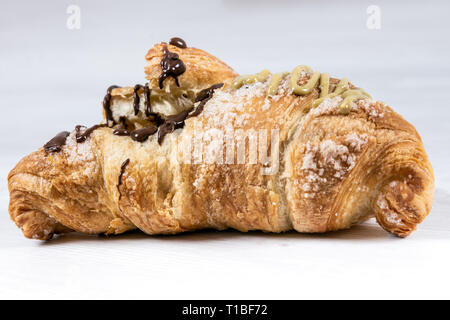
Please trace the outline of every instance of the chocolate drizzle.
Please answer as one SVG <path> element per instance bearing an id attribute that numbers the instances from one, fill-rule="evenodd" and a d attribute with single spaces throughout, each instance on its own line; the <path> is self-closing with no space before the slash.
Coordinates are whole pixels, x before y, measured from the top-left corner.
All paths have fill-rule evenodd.
<path id="1" fill-rule="evenodd" d="M 129 136 L 130 134 L 128 130 L 126 122 L 126 118 L 125 117 L 121 117 L 120 120 L 120 126 L 113 131 L 114 136 L 115 135 L 122 136 Z"/>
<path id="2" fill-rule="evenodd" d="M 90 135 L 96 130 L 99 128 L 108 126 L 106 125 L 108 124 L 98 124 L 100 125 L 95 125 L 91 127 L 86 129 L 82 134 L 81 132 L 81 128 L 85 127 L 80 125 L 79 125 L 75 127 L 76 135 L 76 139 L 77 143 L 81 143 L 85 142 Z"/>
<path id="3" fill-rule="evenodd" d="M 130 134 L 128 130 L 124 128 L 119 128 L 115 130 L 114 130 L 113 134 L 119 136 L 129 136 Z"/>
<path id="4" fill-rule="evenodd" d="M 150 97 L 151 93 L 151 89 L 148 86 L 148 82 L 144 87 L 144 93 L 145 101 L 144 99 L 145 111 L 145 115 L 148 117 L 153 114 L 151 106 Z"/>
<path id="5" fill-rule="evenodd" d="M 158 142 L 161 146 L 161 144 L 166 134 L 173 132 L 176 129 L 184 127 L 185 121 L 188 116 L 190 111 L 192 111 L 192 109 L 189 110 L 186 110 L 181 112 L 176 115 L 170 116 L 167 117 L 164 122 L 160 127 L 160 128 L 158 132 Z"/>
<path id="6" fill-rule="evenodd" d="M 172 39 L 171 37 L 169 44 L 183 49 L 186 48 L 187 48 L 186 42 L 182 39 L 178 37 L 173 37 Z"/>
<path id="7" fill-rule="evenodd" d="M 44 149 L 46 153 L 52 153 L 61 151 L 62 145 L 63 147 L 66 143 L 67 138 L 70 134 L 69 132 L 65 131 L 59 133 L 53 138 L 44 145 Z"/>
<path id="8" fill-rule="evenodd" d="M 108 125 L 111 120 L 114 125 L 115 123 L 112 113 L 110 103 L 111 105 L 111 93 L 113 89 L 120 88 L 120 86 L 114 85 L 113 85 L 109 87 L 103 101 L 103 105 Z"/>
<path id="9" fill-rule="evenodd" d="M 148 86 L 148 84 L 144 85 L 137 84 L 134 86 L 133 95 L 133 102 L 134 114 L 138 116 L 140 105 L 140 99 L 139 92 L 138 94 L 139 89 L 143 88 L 144 92 L 144 99 L 145 113 L 148 118 L 151 114 L 152 114 L 150 100 L 151 89 Z"/>
<path id="10" fill-rule="evenodd" d="M 129 129 L 127 125 L 127 119 L 121 116 L 119 126 L 115 127 L 113 134 L 119 136 L 130 136 L 132 140 L 139 142 L 145 142 L 153 134 L 158 133 L 157 141 L 161 145 L 166 135 L 177 129 L 184 127 L 186 119 L 197 116 L 202 112 L 207 102 L 213 97 L 215 90 L 223 87 L 223 83 L 214 84 L 210 87 L 199 92 L 195 99 L 195 103 L 199 103 L 196 108 L 192 107 L 175 115 L 165 117 L 158 113 L 152 111 L 151 100 L 151 90 L 147 83 L 146 85 L 136 84 L 133 89 L 133 107 L 135 116 L 139 115 L 141 94 L 143 93 L 144 101 L 144 112 L 149 124 L 145 127 L 131 131 L 134 127 Z M 163 89 L 164 80 L 171 76 L 174 79 L 177 86 L 180 86 L 178 77 L 186 71 L 186 66 L 177 53 L 169 51 L 167 44 L 163 44 L 163 57 L 160 63 L 162 72 L 159 78 L 159 88 Z M 103 127 L 114 126 L 118 123 L 114 119 L 111 108 L 112 90 L 122 87 L 115 85 L 111 85 L 107 90 L 103 100 L 103 107 L 106 119 L 106 124 L 99 124 L 88 128 L 78 125 L 75 129 L 75 138 L 77 143 L 84 143 L 96 129 Z M 49 153 L 61 151 L 70 133 L 66 131 L 62 131 L 44 145 L 45 152 Z M 119 193 L 119 201 L 121 197 L 120 187 L 122 184 L 122 178 L 125 171 L 130 162 L 129 158 L 122 163 L 117 186 Z M 187 48 L 186 42 L 177 36 L 170 39 L 169 44 L 177 47 L 183 49 Z M 188 97 L 184 92 L 183 97 Z"/>
<path id="11" fill-rule="evenodd" d="M 138 90 L 143 87 L 142 85 L 138 84 L 137 83 L 134 87 L 133 94 L 133 102 L 134 114 L 137 115 L 138 115 L 139 111 L 140 98 L 139 95 Z"/>
<path id="12" fill-rule="evenodd" d="M 222 87 L 223 83 L 216 84 L 199 92 L 195 100 L 195 104 L 199 102 L 194 112 L 190 113 L 194 108 L 180 112 L 176 115 L 165 117 L 152 111 L 150 98 L 152 94 L 147 82 L 146 85 L 136 84 L 133 89 L 133 107 L 135 116 L 139 115 L 142 89 L 144 98 L 144 112 L 150 125 L 143 128 L 132 131 L 128 129 L 125 116 L 120 118 L 120 124 L 113 132 L 114 135 L 121 136 L 130 136 L 132 140 L 139 142 L 144 142 L 152 135 L 158 132 L 158 143 L 161 144 L 165 136 L 177 129 L 184 127 L 186 118 L 197 116 L 203 111 L 205 105 L 213 96 L 215 90 Z M 166 78 L 171 77 L 175 80 L 176 85 L 180 86 L 178 77 L 186 71 L 186 66 L 177 53 L 169 51 L 167 44 L 163 44 L 163 57 L 160 63 L 162 72 L 159 78 L 159 88 L 163 90 L 163 83 Z M 86 141 L 91 134 L 97 129 L 101 127 L 112 126 L 116 125 L 111 108 L 112 90 L 120 87 L 112 84 L 107 90 L 103 103 L 107 123 L 94 126 L 86 129 L 82 132 L 82 126 L 77 126 L 75 135 L 77 143 L 82 143 Z M 59 151 L 69 133 L 64 132 L 55 137 L 44 146 L 47 152 Z M 169 44 L 182 49 L 187 48 L 186 42 L 177 36 L 170 39 Z M 122 164 L 122 172 L 128 164 L 129 159 Z M 121 173 L 118 186 L 120 185 Z M 183 94 L 185 98 L 188 96 Z"/>
<path id="13" fill-rule="evenodd" d="M 225 84 L 221 83 L 216 84 L 210 87 L 199 92 L 196 97 L 195 102 L 200 102 L 195 111 L 187 117 L 190 118 L 196 116 L 198 116 L 203 110 L 205 105 L 213 96 L 215 90 L 221 88 Z"/>
<path id="14" fill-rule="evenodd" d="M 176 115 L 168 116 L 163 120 L 160 116 L 156 114 L 155 123 L 147 127 L 140 129 L 131 132 L 131 137 L 134 141 L 143 142 L 147 140 L 149 136 L 157 132 L 158 130 L 158 143 L 161 145 L 165 136 L 169 133 L 173 132 L 176 129 L 184 127 L 186 119 L 191 117 L 198 116 L 203 110 L 205 105 L 213 96 L 215 90 L 223 87 L 223 83 L 212 85 L 212 86 L 199 92 L 194 102 L 200 102 L 195 111 L 191 114 L 189 114 L 192 110 L 192 108 L 181 112 Z"/>
<path id="15" fill-rule="evenodd" d="M 175 81 L 177 86 L 179 86 L 178 76 L 182 74 L 186 71 L 186 67 L 182 60 L 180 60 L 178 54 L 169 51 L 165 43 L 163 49 L 164 56 L 160 63 L 162 71 L 162 73 L 159 78 L 159 88 L 162 89 L 164 80 L 168 77 L 172 77 Z"/>
<path id="16" fill-rule="evenodd" d="M 119 193 L 119 202 L 120 200 L 122 195 L 120 189 L 121 184 L 122 186 L 122 178 L 126 168 L 129 164 L 130 163 L 130 159 L 127 159 L 122 163 L 120 173 L 118 177 L 118 180 L 117 189 Z"/>
<path id="17" fill-rule="evenodd" d="M 158 127 L 154 125 L 150 124 L 150 125 L 144 128 L 138 129 L 133 131 L 130 135 L 132 139 L 133 140 L 139 142 L 143 142 L 147 140 L 150 135 L 152 135 L 158 131 Z"/>

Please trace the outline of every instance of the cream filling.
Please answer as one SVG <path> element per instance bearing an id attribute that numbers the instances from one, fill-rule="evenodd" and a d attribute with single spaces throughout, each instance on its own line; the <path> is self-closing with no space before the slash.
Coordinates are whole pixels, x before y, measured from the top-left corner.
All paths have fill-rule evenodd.
<path id="1" fill-rule="evenodd" d="M 163 90 L 152 89 L 150 97 L 151 111 L 166 116 L 174 115 L 193 107 L 195 97 L 198 91 L 173 90 L 169 93 Z M 142 122 L 146 121 L 147 117 L 145 114 L 145 98 L 142 91 L 140 94 L 139 108 L 140 112 L 135 116 L 133 95 L 113 96 L 110 107 L 112 112 L 113 118 L 118 124 L 121 117 L 125 117 L 130 122 Z"/>

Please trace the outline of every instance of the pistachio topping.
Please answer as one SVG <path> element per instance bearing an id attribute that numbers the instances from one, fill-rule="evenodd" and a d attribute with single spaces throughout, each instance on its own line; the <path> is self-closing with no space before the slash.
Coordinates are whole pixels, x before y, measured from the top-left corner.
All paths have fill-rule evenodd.
<path id="1" fill-rule="evenodd" d="M 288 72 L 284 72 L 280 73 L 277 73 L 272 76 L 268 87 L 268 95 L 272 96 L 277 94 L 278 90 L 278 87 L 282 79 L 290 73 Z"/>
<path id="2" fill-rule="evenodd" d="M 313 90 L 316 85 L 318 81 L 320 76 L 320 72 L 313 72 L 310 78 L 307 83 L 301 86 L 297 84 L 303 73 L 310 73 L 313 71 L 309 67 L 304 65 L 300 65 L 295 68 L 292 72 L 290 82 L 290 86 L 294 94 L 301 95 L 307 95 Z"/>
<path id="3" fill-rule="evenodd" d="M 314 108 L 321 104 L 326 98 L 331 98 L 335 97 L 349 89 L 349 85 L 347 77 L 340 80 L 340 81 L 336 86 L 336 87 L 333 93 L 328 93 L 327 95 L 323 95 L 323 97 L 321 93 L 321 97 L 313 101 L 311 108 Z M 329 92 L 329 81 L 328 83 L 328 87 L 323 89 L 324 91 Z"/>
<path id="4" fill-rule="evenodd" d="M 364 90 L 360 89 L 351 89 L 353 90 L 348 90 L 342 93 L 342 96 L 344 99 L 340 105 L 340 109 L 341 113 L 346 114 L 350 112 L 351 108 L 351 104 L 356 100 L 371 98 L 369 94 L 367 94 Z"/>
<path id="5" fill-rule="evenodd" d="M 254 75 L 243 75 L 238 77 L 233 81 L 232 86 L 233 89 L 238 89 L 244 85 L 245 84 L 251 84 L 257 82 L 263 82 L 267 80 L 270 77 L 271 73 L 269 70 L 265 69 Z"/>
<path id="6" fill-rule="evenodd" d="M 291 73 L 289 81 L 289 85 L 295 95 L 305 96 L 311 93 L 318 83 L 320 92 L 319 97 L 312 102 L 311 108 L 315 108 L 321 104 L 325 99 L 335 97 L 341 95 L 343 100 L 340 105 L 341 114 L 348 114 L 351 110 L 352 103 L 356 100 L 365 99 L 371 99 L 371 96 L 361 88 L 350 89 L 349 79 L 345 78 L 341 79 L 335 87 L 333 92 L 330 92 L 330 75 L 327 73 L 321 73 L 313 70 L 309 67 L 305 65 L 298 65 Z M 245 84 L 251 84 L 257 82 L 264 82 L 271 76 L 268 86 L 267 93 L 270 97 L 277 94 L 279 85 L 283 78 L 290 74 L 287 72 L 278 73 L 271 75 L 269 70 L 265 69 L 258 73 L 253 75 L 243 75 L 236 78 L 232 84 L 232 89 L 239 89 Z M 309 78 L 304 84 L 299 84 L 300 79 L 307 74 Z"/>
<path id="7" fill-rule="evenodd" d="M 328 95 L 329 91 L 329 79 L 330 77 L 328 73 L 322 73 L 320 77 L 320 98 L 322 98 Z"/>

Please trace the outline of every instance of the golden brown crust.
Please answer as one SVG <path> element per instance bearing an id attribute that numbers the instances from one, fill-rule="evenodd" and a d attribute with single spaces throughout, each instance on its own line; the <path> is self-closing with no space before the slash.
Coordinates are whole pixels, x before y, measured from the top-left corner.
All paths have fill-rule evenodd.
<path id="1" fill-rule="evenodd" d="M 91 143 L 76 144 L 74 131 L 68 139 L 68 143 L 60 153 L 48 154 L 42 148 L 22 159 L 10 173 L 8 177 L 10 196 L 10 205 L 9 209 L 11 218 L 28 238 L 43 239 L 51 238 L 54 233 L 61 233 L 70 230 L 91 234 L 106 233 L 119 233 L 136 228 L 125 219 L 120 225 L 113 219 L 122 217 L 117 211 L 117 207 L 111 200 L 103 186 L 103 167 L 99 160 L 93 152 L 96 146 Z"/>
<path id="2" fill-rule="evenodd" d="M 73 230 L 91 234 L 103 233 L 116 234 L 137 228 L 149 234 L 170 234 L 206 228 L 281 232 L 294 229 L 300 232 L 324 232 L 348 228 L 373 216 L 385 230 L 401 237 L 409 235 L 431 210 L 434 186 L 434 175 L 422 142 L 414 127 L 383 103 L 359 99 L 348 115 L 341 114 L 339 107 L 340 97 L 327 99 L 315 109 L 311 109 L 311 103 L 320 94 L 316 87 L 309 95 L 302 97 L 291 94 L 286 78 L 281 84 L 277 96 L 267 97 L 267 83 L 255 83 L 233 91 L 227 86 L 216 91 L 199 116 L 187 119 L 184 127 L 166 136 L 160 146 L 155 134 L 143 143 L 113 135 L 113 128 L 99 128 L 83 143 L 77 145 L 73 132 L 60 153 L 48 154 L 42 149 L 24 158 L 11 172 L 8 178 L 10 194 L 10 216 L 29 238 L 49 239 L 52 234 Z M 208 65 L 196 56 L 195 68 L 182 81 L 182 86 L 197 88 L 228 80 L 234 74 L 231 70 L 206 76 L 199 69 L 208 70 Z M 160 45 L 149 51 L 150 79 L 155 80 L 160 73 L 157 69 Z M 190 50 L 207 60 L 211 57 L 194 48 L 182 49 L 170 45 L 170 50 L 178 52 L 189 62 Z M 256 161 L 250 147 L 251 141 L 266 141 L 268 149 L 258 149 Z M 113 94 L 131 103 L 130 88 L 113 90 Z M 238 151 L 240 141 L 247 141 L 243 154 Z M 227 137 L 231 137 L 235 144 L 232 148 L 227 144 Z M 129 163 L 121 173 L 122 164 L 128 159 Z M 217 150 L 222 150 L 222 157 L 215 158 Z M 241 164 L 239 154 L 246 156 Z M 233 155 L 228 158 L 228 150 L 233 150 Z M 279 139 L 270 140 L 272 134 Z"/>
<path id="3" fill-rule="evenodd" d="M 424 150 L 422 142 L 413 127 L 400 116 L 384 105 L 379 103 L 367 104 L 360 101 L 357 108 L 348 116 L 343 116 L 336 112 L 318 113 L 304 124 L 312 134 L 301 139 L 297 139 L 292 147 L 291 161 L 309 155 L 315 158 L 317 166 L 310 170 L 294 169 L 294 173 L 303 182 L 312 176 L 318 180 L 305 188 L 295 188 L 291 186 L 288 191 L 292 198 L 293 211 L 301 213 L 294 221 L 294 228 L 303 232 L 322 232 L 349 227 L 374 216 L 384 229 L 402 237 L 407 236 L 430 212 L 434 187 L 433 171 Z M 317 176 L 321 168 L 324 172 Z"/>
<path id="4" fill-rule="evenodd" d="M 186 67 L 186 71 L 178 77 L 180 86 L 184 88 L 195 88 L 201 90 L 213 84 L 224 82 L 230 82 L 239 75 L 231 68 L 223 62 L 215 57 L 204 51 L 199 49 L 190 47 L 184 48 L 179 48 L 169 44 L 162 43 L 156 45 L 149 50 L 146 56 L 148 64 L 145 68 L 146 78 L 149 82 L 150 88 L 159 88 L 158 84 L 159 78 L 162 72 L 160 63 L 164 55 L 163 49 L 166 44 L 169 51 L 178 54 L 180 59 L 183 61 Z M 164 87 L 169 88 L 176 87 L 174 79 L 170 77 L 164 81 Z"/>

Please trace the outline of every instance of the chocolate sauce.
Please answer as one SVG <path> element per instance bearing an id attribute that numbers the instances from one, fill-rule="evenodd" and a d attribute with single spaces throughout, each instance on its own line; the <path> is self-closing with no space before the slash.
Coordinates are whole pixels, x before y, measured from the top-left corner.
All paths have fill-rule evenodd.
<path id="1" fill-rule="evenodd" d="M 139 95 L 138 90 L 142 88 L 143 86 L 139 84 L 137 84 L 134 86 L 133 95 L 133 102 L 134 114 L 137 115 L 138 115 L 139 111 L 140 99 Z"/>
<path id="2" fill-rule="evenodd" d="M 114 125 L 115 123 L 110 106 L 111 102 L 111 93 L 113 89 L 120 88 L 120 86 L 114 85 L 113 85 L 109 87 L 103 101 L 103 105 L 108 125 L 111 120 Z"/>
<path id="3" fill-rule="evenodd" d="M 129 131 L 125 128 L 121 127 L 118 128 L 113 131 L 114 136 L 115 135 L 120 136 L 128 136 L 130 135 Z"/>
<path id="4" fill-rule="evenodd" d="M 169 51 L 165 43 L 163 50 L 164 56 L 160 64 L 162 69 L 162 73 L 159 78 L 159 86 L 162 90 L 164 80 L 168 77 L 173 77 L 175 81 L 177 86 L 179 86 L 178 76 L 182 74 L 186 71 L 186 67 L 182 60 L 180 60 L 178 54 Z"/>
<path id="5" fill-rule="evenodd" d="M 121 170 L 119 176 L 118 175 L 118 180 L 117 189 L 119 193 L 119 202 L 120 200 L 122 195 L 120 189 L 121 184 L 122 186 L 122 178 L 126 168 L 129 164 L 130 163 L 130 159 L 126 159 L 122 164 L 121 166 Z"/>
<path id="6" fill-rule="evenodd" d="M 144 99 L 145 113 L 148 118 L 151 114 L 152 114 L 150 100 L 151 89 L 148 86 L 148 84 L 144 85 L 137 84 L 134 86 L 133 97 L 133 102 L 134 114 L 138 116 L 140 104 L 140 97 L 138 91 L 139 89 L 143 88 L 144 90 Z"/>
<path id="7" fill-rule="evenodd" d="M 120 117 L 119 122 L 120 120 L 120 124 L 113 132 L 114 135 L 123 136 L 129 136 L 130 134 L 128 130 L 128 127 L 126 122 L 126 118 L 124 117 Z"/>
<path id="8" fill-rule="evenodd" d="M 81 143 L 85 142 L 90 135 L 96 130 L 99 128 L 108 126 L 106 125 L 108 124 L 102 124 L 98 125 L 95 125 L 91 127 L 86 129 L 82 134 L 81 132 L 81 128 L 85 126 L 78 125 L 75 129 L 76 131 L 76 139 L 77 143 Z"/>
<path id="9" fill-rule="evenodd" d="M 126 123 L 126 119 L 125 117 L 121 117 L 120 120 L 120 126 L 113 131 L 114 136 L 115 135 L 122 136 L 129 136 L 130 134 L 128 130 L 127 124 Z"/>
<path id="10" fill-rule="evenodd" d="M 145 115 L 148 117 L 153 114 L 151 106 L 150 97 L 151 93 L 151 89 L 148 86 L 148 82 L 144 87 L 144 93 L 145 101 L 144 99 L 145 111 Z"/>
<path id="11" fill-rule="evenodd" d="M 177 125 L 184 121 L 187 117 L 187 115 L 193 110 L 191 109 L 187 109 L 189 110 L 185 110 L 175 115 L 168 116 L 165 120 L 165 122 L 171 122 Z"/>
<path id="12" fill-rule="evenodd" d="M 44 145 L 44 149 L 46 153 L 52 153 L 61 151 L 62 145 L 63 147 L 66 143 L 67 138 L 70 134 L 69 132 L 65 131 L 59 133 L 53 138 Z"/>
<path id="13" fill-rule="evenodd" d="M 150 123 L 151 122 L 158 127 L 164 123 L 164 118 L 158 113 L 156 113 L 152 112 L 149 118 Z"/>
<path id="14" fill-rule="evenodd" d="M 168 116 L 165 120 L 165 121 L 160 127 L 158 134 L 158 142 L 161 146 L 161 144 L 166 134 L 173 132 L 176 129 L 184 127 L 185 121 L 189 113 L 192 109 L 188 110 L 186 110 L 181 112 L 176 115 Z"/>
<path id="15" fill-rule="evenodd" d="M 171 37 L 169 44 L 173 45 L 177 47 L 182 48 L 182 49 L 187 48 L 186 42 L 182 39 L 178 37 L 173 37 L 172 39 Z"/>
<path id="16" fill-rule="evenodd" d="M 198 116 L 203 110 L 205 105 L 213 96 L 215 90 L 221 88 L 225 84 L 221 83 L 216 84 L 210 87 L 199 92 L 196 97 L 195 102 L 200 102 L 195 111 L 187 117 L 190 118 L 196 116 Z"/>
<path id="17" fill-rule="evenodd" d="M 150 125 L 144 128 L 135 130 L 130 134 L 131 138 L 135 141 L 139 142 L 143 142 L 147 140 L 149 136 L 155 134 L 158 129 L 158 127 L 154 125 L 150 124 Z"/>

